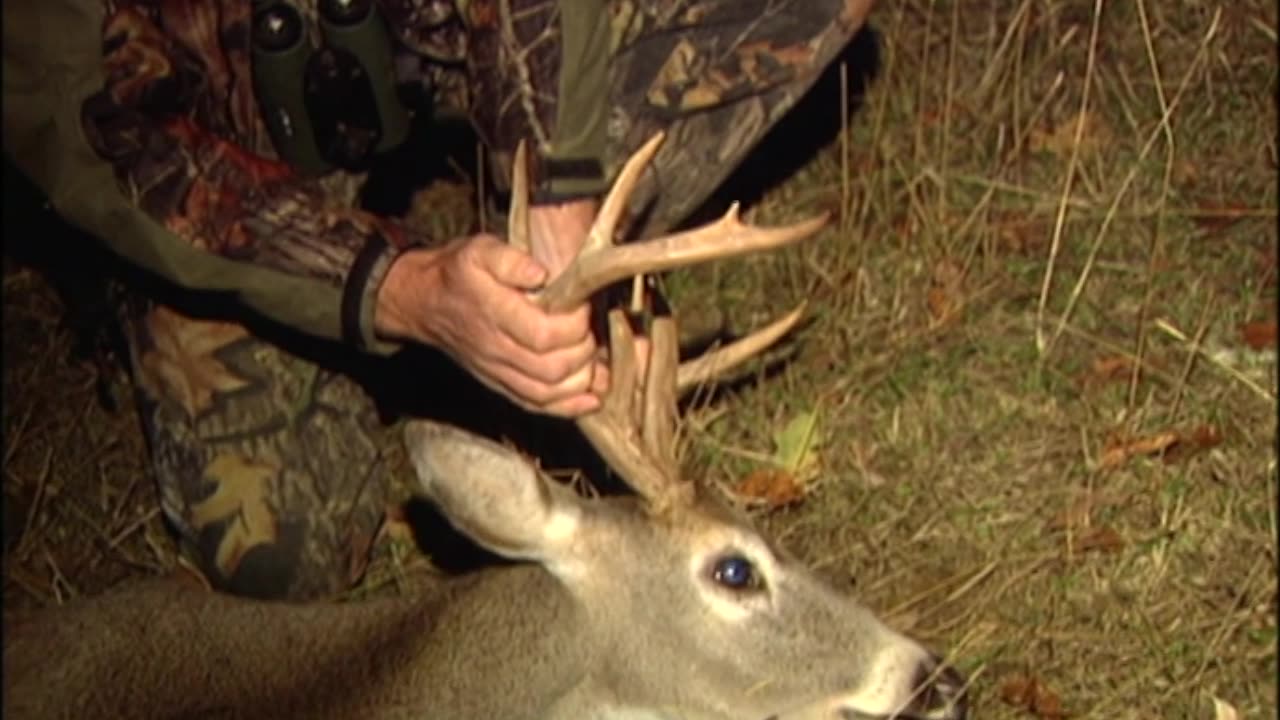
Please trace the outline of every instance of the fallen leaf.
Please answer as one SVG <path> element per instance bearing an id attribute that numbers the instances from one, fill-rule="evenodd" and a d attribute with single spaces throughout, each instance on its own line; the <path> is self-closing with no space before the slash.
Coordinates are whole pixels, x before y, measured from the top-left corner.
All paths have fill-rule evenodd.
<path id="1" fill-rule="evenodd" d="M 1187 431 L 1171 430 L 1136 438 L 1122 435 L 1111 438 L 1106 444 L 1099 462 L 1100 468 L 1114 468 L 1139 455 L 1159 455 L 1167 463 L 1182 461 L 1194 455 L 1217 446 L 1223 442 L 1223 436 L 1219 427 L 1211 424 L 1204 424 Z"/>
<path id="2" fill-rule="evenodd" d="M 803 485 L 797 481 L 794 475 L 785 470 L 774 468 L 760 468 L 749 473 L 738 485 L 735 489 L 736 494 L 751 504 L 762 505 L 771 511 L 801 501 L 806 493 Z"/>
<path id="3" fill-rule="evenodd" d="M 1087 110 L 1073 115 L 1057 125 L 1048 125 L 1032 130 L 1028 140 L 1028 148 L 1033 152 L 1047 152 L 1065 160 L 1071 155 L 1075 141 L 1078 124 L 1083 123 L 1083 131 L 1080 137 L 1080 145 L 1079 150 L 1082 156 L 1090 154 L 1110 144 L 1110 130 L 1100 116 Z"/>
<path id="4" fill-rule="evenodd" d="M 1203 206 L 1198 210 L 1190 215 L 1191 220 L 1205 233 L 1220 233 L 1238 222 L 1249 214 L 1250 208 L 1240 204 L 1231 204 L 1221 207 L 1211 207 Z"/>
<path id="5" fill-rule="evenodd" d="M 1173 175 L 1173 180 L 1180 185 L 1185 184 L 1193 184 L 1199 179 L 1200 173 L 1199 167 L 1191 161 L 1184 160 L 1179 162 L 1174 166 Z"/>
<path id="6" fill-rule="evenodd" d="M 1240 328 L 1244 341 L 1251 349 L 1259 351 L 1269 349 L 1275 349 L 1277 345 L 1277 320 L 1271 320 L 1247 323 Z"/>
<path id="7" fill-rule="evenodd" d="M 774 437 L 775 450 L 771 460 L 778 468 L 788 471 L 801 483 L 808 481 L 811 477 L 817 474 L 819 467 L 819 451 L 822 441 L 817 412 L 808 411 L 796 414 Z"/>
<path id="8" fill-rule="evenodd" d="M 1213 699 L 1215 720 L 1240 720 L 1240 714 L 1234 706 L 1227 702 L 1213 695 Z"/>
<path id="9" fill-rule="evenodd" d="M 1133 361 L 1130 357 L 1121 355 L 1094 358 L 1084 379 L 1084 385 L 1101 385 L 1109 382 L 1128 381 L 1131 375 L 1134 365 Z"/>
<path id="10" fill-rule="evenodd" d="M 1072 546 L 1076 552 L 1084 553 L 1092 551 L 1107 552 L 1114 552 L 1123 548 L 1126 544 L 1122 536 L 1112 528 L 1105 526 L 1087 529 L 1073 539 Z"/>
<path id="11" fill-rule="evenodd" d="M 1164 452 L 1163 458 L 1166 463 L 1171 463 L 1184 461 L 1195 455 L 1217 446 L 1223 442 L 1223 435 L 1220 429 L 1216 425 L 1206 424 L 1198 426 L 1188 433 L 1181 433 L 1178 441 Z"/>
<path id="12" fill-rule="evenodd" d="M 1007 252 L 1020 255 L 1029 255 L 1041 252 L 1047 243 L 1047 238 L 1043 219 L 1007 212 L 993 214 L 991 221 L 998 247 Z"/>
<path id="13" fill-rule="evenodd" d="M 820 469 L 820 451 L 823 441 L 818 415 L 815 411 L 797 413 L 774 437 L 774 451 L 767 466 L 750 472 L 733 491 L 750 505 L 762 505 L 772 510 L 797 502 L 807 494 Z"/>
<path id="14" fill-rule="evenodd" d="M 933 270 L 930 288 L 927 293 L 926 300 L 930 315 L 934 324 L 946 323 L 957 316 L 964 302 L 963 283 L 964 277 L 963 270 L 949 260 L 943 259 L 936 264 Z"/>
<path id="15" fill-rule="evenodd" d="M 1046 530 L 1055 531 L 1065 530 L 1071 528 L 1086 528 L 1090 526 L 1094 511 L 1120 504 L 1124 501 L 1116 497 L 1104 497 L 1091 492 L 1087 492 L 1079 497 L 1066 508 L 1060 511 L 1049 520 L 1046 526 Z"/>
<path id="16" fill-rule="evenodd" d="M 1024 710 L 1044 720 L 1055 720 L 1065 717 L 1061 701 L 1058 695 L 1035 677 L 1023 674 L 1015 674 L 1005 679 L 1000 688 L 999 695 L 1005 703 Z"/>
<path id="17" fill-rule="evenodd" d="M 1100 467 L 1106 469 L 1118 467 L 1126 462 L 1132 457 L 1140 455 L 1148 455 L 1164 451 L 1178 441 L 1180 436 L 1176 431 L 1166 431 L 1157 434 L 1135 438 L 1129 437 L 1122 437 L 1114 438 L 1106 445 L 1099 462 Z"/>
<path id="18" fill-rule="evenodd" d="M 1269 287 L 1275 285 L 1277 280 L 1277 264 L 1278 252 L 1275 244 L 1268 244 L 1265 248 L 1258 251 L 1256 255 L 1256 263 L 1258 272 L 1261 277 L 1259 284 L 1262 287 Z"/>

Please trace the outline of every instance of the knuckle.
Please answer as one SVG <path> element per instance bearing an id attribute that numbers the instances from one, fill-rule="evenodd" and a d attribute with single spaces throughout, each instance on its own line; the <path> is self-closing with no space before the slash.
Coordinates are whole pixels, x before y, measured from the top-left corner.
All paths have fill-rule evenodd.
<path id="1" fill-rule="evenodd" d="M 538 322 L 531 326 L 529 338 L 532 350 L 541 353 L 546 353 L 555 348 L 555 337 L 554 326 L 548 322 Z"/>

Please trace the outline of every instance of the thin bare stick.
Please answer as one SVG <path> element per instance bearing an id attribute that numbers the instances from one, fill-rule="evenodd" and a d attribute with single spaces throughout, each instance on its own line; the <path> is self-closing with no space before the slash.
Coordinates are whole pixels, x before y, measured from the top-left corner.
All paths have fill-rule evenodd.
<path id="1" fill-rule="evenodd" d="M 1082 92 L 1070 153 L 1068 160 L 1053 231 L 1048 259 L 1046 266 L 1037 307 L 1035 327 L 1035 343 L 1042 362 L 1048 354 L 1048 343 L 1044 330 L 1044 319 L 1056 264 L 1064 234 L 1068 204 L 1075 179 L 1091 95 L 1095 66 L 1103 0 L 1095 0 L 1094 10 Z"/>
<path id="2" fill-rule="evenodd" d="M 1149 134 L 1136 159 L 1114 195 L 1095 237 L 1084 265 L 1073 287 L 1065 308 L 1061 314 L 1052 334 L 1040 349 L 1042 362 L 1046 360 L 1074 310 L 1091 275 L 1096 257 L 1122 202 L 1138 175 L 1145 159 L 1161 136 L 1164 128 L 1179 105 L 1184 93 L 1205 59 L 1210 40 L 1216 35 L 1222 12 L 1220 7 L 1216 12 L 1178 88 L 1162 113 L 1159 124 Z M 1040 317 L 1037 321 L 1037 332 L 1041 332 Z"/>

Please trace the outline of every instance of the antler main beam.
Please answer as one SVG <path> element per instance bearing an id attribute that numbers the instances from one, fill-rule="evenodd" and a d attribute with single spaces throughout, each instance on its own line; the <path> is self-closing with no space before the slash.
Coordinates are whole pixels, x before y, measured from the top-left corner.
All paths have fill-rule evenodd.
<path id="1" fill-rule="evenodd" d="M 765 228 L 743 224 L 739 218 L 739 205 L 735 202 L 719 220 L 695 229 L 641 242 L 614 245 L 613 241 L 618 223 L 640 178 L 662 143 L 665 134 L 658 132 L 627 161 L 603 203 L 576 260 L 539 294 L 538 301 L 549 310 L 566 310 L 584 302 L 597 291 L 619 280 L 641 274 L 655 273 L 711 260 L 727 258 L 784 247 L 815 233 L 827 223 L 830 214 L 825 213 L 789 226 Z M 515 173 L 522 174 L 523 148 L 517 150 Z M 527 215 L 527 199 L 522 197 L 518 213 Z M 512 217 L 518 215 L 514 199 Z M 516 185 L 513 177 L 513 198 Z"/>
<path id="2" fill-rule="evenodd" d="M 802 307 L 764 328 L 724 348 L 681 365 L 678 360 L 677 333 L 672 317 L 655 317 L 649 329 L 650 351 L 642 376 L 630 321 L 620 309 L 609 312 L 611 386 L 598 412 L 578 418 L 577 425 L 603 459 L 659 512 L 691 498 L 692 485 L 681 481 L 675 449 L 676 398 L 680 391 L 706 381 L 758 353 L 784 335 L 800 320 Z M 665 136 L 660 131 L 627 161 L 603 203 L 575 260 L 534 299 L 547 310 L 567 310 L 591 298 L 596 292 L 624 278 L 788 246 L 819 231 L 828 221 L 827 213 L 788 226 L 764 228 L 742 223 L 736 203 L 718 220 L 698 228 L 645 241 L 616 246 L 613 242 L 619 221 L 646 167 L 656 154 Z M 514 157 L 508 242 L 527 250 L 531 248 L 528 214 L 526 150 L 522 142 Z"/>

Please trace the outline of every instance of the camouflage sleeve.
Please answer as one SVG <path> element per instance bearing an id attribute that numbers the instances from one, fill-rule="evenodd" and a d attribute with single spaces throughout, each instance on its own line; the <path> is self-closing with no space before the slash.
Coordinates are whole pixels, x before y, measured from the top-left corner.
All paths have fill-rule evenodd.
<path id="1" fill-rule="evenodd" d="M 609 0 L 470 0 L 461 4 L 468 29 L 468 71 L 474 124 L 493 155 L 496 177 L 504 181 L 517 143 L 522 139 L 530 140 L 533 158 L 531 185 L 535 202 L 550 202 L 600 194 L 608 187 L 604 165 L 610 92 L 609 29 Z"/>
<path id="2" fill-rule="evenodd" d="M 44 0 L 4 4 L 4 148 L 19 168 L 40 186 L 60 213 L 142 267 L 186 288 L 232 294 L 252 311 L 315 336 L 346 341 L 375 352 L 388 353 L 396 346 L 375 340 L 372 326 L 375 293 L 393 257 L 405 248 L 424 241 L 393 222 L 335 203 L 317 182 L 296 179 L 286 167 L 225 138 L 243 139 L 247 103 L 226 90 L 238 59 L 220 51 L 240 30 L 246 57 L 248 4 L 165 3 L 164 8 L 188 15 L 177 19 L 187 38 L 161 34 L 154 19 L 128 7 L 107 18 L 98 0 Z M 199 52 L 200 35 L 211 36 L 220 56 L 212 60 Z M 243 6 L 244 18 L 224 16 L 231 6 Z M 198 83 L 184 82 L 184 72 L 195 69 Z M 260 131 L 253 118 L 246 131 Z M 185 93 L 194 85 L 204 93 Z"/>

